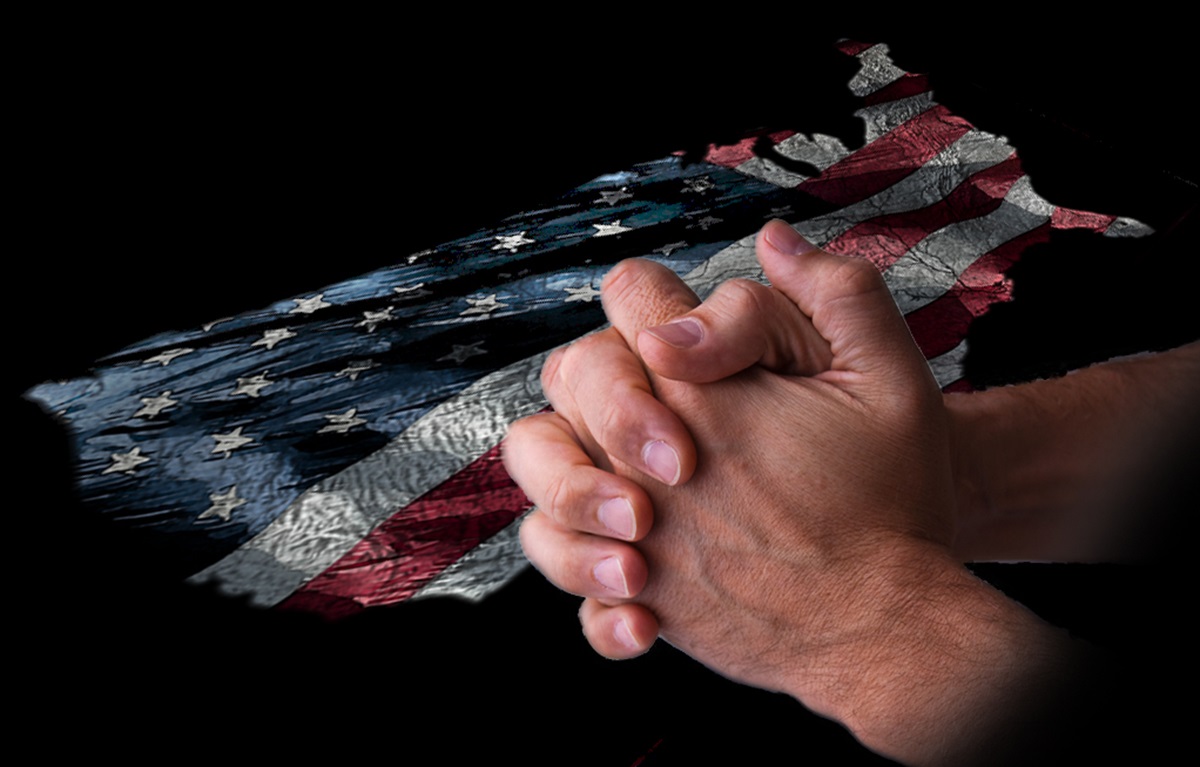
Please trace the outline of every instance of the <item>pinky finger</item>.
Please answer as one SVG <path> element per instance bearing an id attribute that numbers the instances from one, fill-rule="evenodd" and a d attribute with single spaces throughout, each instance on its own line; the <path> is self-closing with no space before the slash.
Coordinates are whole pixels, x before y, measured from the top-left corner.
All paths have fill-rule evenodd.
<path id="1" fill-rule="evenodd" d="M 585 637 L 596 652 L 604 657 L 616 660 L 626 659 L 638 656 L 648 651 L 657 638 L 659 627 L 656 617 L 644 606 L 634 603 L 625 603 L 609 607 L 592 597 L 583 602 L 579 615 Z"/>

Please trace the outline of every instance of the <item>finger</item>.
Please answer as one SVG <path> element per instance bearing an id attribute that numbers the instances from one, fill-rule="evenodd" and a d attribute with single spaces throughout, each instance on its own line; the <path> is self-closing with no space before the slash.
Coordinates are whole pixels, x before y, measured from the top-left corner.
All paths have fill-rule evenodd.
<path id="1" fill-rule="evenodd" d="M 549 413 L 525 418 L 512 424 L 502 444 L 502 460 L 511 477 L 540 510 L 560 526 L 578 531 L 625 540 L 638 540 L 648 532 L 652 524 L 652 504 L 643 489 L 630 480 L 596 468 L 580 446 L 572 428 L 560 415 Z"/>
<path id="2" fill-rule="evenodd" d="M 765 225 L 758 235 L 756 246 L 761 265 L 774 286 L 796 303 L 802 312 L 811 318 L 815 329 L 828 342 L 832 355 L 831 370 L 867 375 L 876 380 L 888 376 L 930 376 L 928 366 L 915 344 L 906 324 L 877 268 L 867 260 L 829 254 L 811 244 L 785 222 L 776 220 Z"/>
<path id="3" fill-rule="evenodd" d="M 635 603 L 607 606 L 594 599 L 586 599 L 582 604 L 579 615 L 584 633 L 592 647 L 602 656 L 613 659 L 627 659 L 644 653 L 650 649 L 657 637 L 659 629 L 657 619 L 648 609 Z"/>
<path id="4" fill-rule="evenodd" d="M 723 283 L 698 307 L 667 324 L 645 329 L 638 337 L 638 348 L 646 364 L 656 373 L 672 379 L 703 383 L 723 379 L 756 364 L 786 375 L 813 375 L 828 369 L 832 357 L 828 342 L 818 334 L 811 322 L 785 294 L 751 280 L 735 279 Z"/>
<path id="5" fill-rule="evenodd" d="M 699 299 L 676 274 L 666 267 L 646 259 L 630 259 L 619 263 L 605 276 L 601 289 L 601 298 L 607 317 L 624 339 L 629 348 L 636 349 L 637 334 L 643 329 L 664 324 L 692 310 L 700 304 Z"/>
<path id="6" fill-rule="evenodd" d="M 519 530 L 522 547 L 529 561 L 558 588 L 576 595 L 607 600 L 622 600 L 636 597 L 646 583 L 647 569 L 644 557 L 631 545 L 608 538 L 580 533 L 557 524 L 545 513 L 535 510 L 526 517 Z"/>
<path id="7" fill-rule="evenodd" d="M 578 406 L 570 389 L 559 383 L 559 370 L 561 363 L 572 347 L 584 341 L 586 337 L 567 346 L 555 349 L 547 358 L 540 373 L 540 383 L 543 394 L 553 411 L 559 415 L 573 440 L 590 460 L 591 464 L 606 471 L 612 471 L 613 466 L 604 450 L 596 441 L 581 418 Z"/>
<path id="8" fill-rule="evenodd" d="M 687 481 L 695 469 L 695 449 L 689 432 L 676 415 L 655 398 L 648 376 L 641 362 L 616 330 L 612 328 L 577 341 L 561 355 L 548 361 L 543 378 L 543 391 L 556 410 L 570 423 L 595 464 L 602 467 L 609 460 L 619 461 L 670 486 Z"/>

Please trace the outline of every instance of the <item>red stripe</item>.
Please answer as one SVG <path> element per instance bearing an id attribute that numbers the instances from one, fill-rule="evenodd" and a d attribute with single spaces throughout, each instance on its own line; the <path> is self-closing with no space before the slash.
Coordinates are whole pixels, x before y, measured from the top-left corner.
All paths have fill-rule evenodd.
<path id="1" fill-rule="evenodd" d="M 951 113 L 944 106 L 936 105 L 827 168 L 818 176 L 807 180 L 799 188 L 812 195 L 838 206 L 845 206 L 867 198 L 895 184 L 918 169 L 944 149 L 971 129 L 970 123 Z"/>
<path id="2" fill-rule="evenodd" d="M 1024 175 L 1019 160 L 1014 153 L 1009 159 L 978 172 L 960 184 L 948 195 L 932 205 L 920 209 L 881 216 L 858 224 L 829 243 L 825 248 L 827 252 L 864 257 L 871 261 L 882 271 L 889 267 L 906 252 L 931 233 L 953 223 L 986 215 L 999 208 L 1012 185 Z"/>
<path id="3" fill-rule="evenodd" d="M 500 459 L 500 446 L 496 446 L 452 477 L 387 519 L 339 560 L 284 601 L 277 607 L 320 613 L 334 619 L 376 604 L 391 604 L 408 598 L 457 560 L 513 522 L 532 506 L 525 495 L 510 479 Z"/>
<path id="4" fill-rule="evenodd" d="M 735 144 L 719 146 L 711 143 L 705 158 L 708 162 L 730 168 L 736 167 L 754 156 L 753 147 L 760 137 L 752 136 L 744 139 Z M 794 131 L 786 130 L 768 134 L 767 138 L 775 145 L 781 141 L 795 134 Z"/>
<path id="5" fill-rule="evenodd" d="M 963 378 L 955 381 L 942 388 L 942 391 L 946 393 L 954 393 L 959 392 L 968 393 L 976 390 L 967 379 Z"/>
<path id="6" fill-rule="evenodd" d="M 1047 223 L 1009 241 L 979 258 L 966 269 L 952 288 L 936 300 L 906 315 L 906 320 L 916 342 L 927 359 L 941 355 L 955 348 L 966 336 L 971 321 L 986 312 L 993 304 L 1010 300 L 1013 285 L 1003 274 L 1029 246 L 1048 241 L 1051 225 Z"/>
<path id="7" fill-rule="evenodd" d="M 874 47 L 875 43 L 866 43 L 849 40 L 844 40 L 837 43 L 835 46 L 838 50 L 848 55 L 855 56 L 869 48 Z"/>
<path id="8" fill-rule="evenodd" d="M 1051 222 L 1054 229 L 1087 229 L 1103 234 L 1116 219 L 1116 216 L 1077 210 L 1068 208 L 1056 207 L 1053 212 Z"/>
<path id="9" fill-rule="evenodd" d="M 863 102 L 866 106 L 902 99 L 930 91 L 930 85 L 927 75 L 906 73 L 901 77 L 876 91 L 866 95 Z"/>

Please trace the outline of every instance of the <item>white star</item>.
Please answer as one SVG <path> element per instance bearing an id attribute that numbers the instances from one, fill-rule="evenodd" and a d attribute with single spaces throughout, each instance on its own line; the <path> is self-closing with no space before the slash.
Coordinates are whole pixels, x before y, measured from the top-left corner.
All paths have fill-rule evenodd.
<path id="1" fill-rule="evenodd" d="M 381 366 L 379 364 L 370 359 L 362 361 L 350 361 L 345 368 L 335 374 L 334 378 L 343 377 L 348 377 L 353 381 L 357 380 L 358 375 L 367 370 Z"/>
<path id="2" fill-rule="evenodd" d="M 464 299 L 470 304 L 469 308 L 460 313 L 460 316 L 466 316 L 482 314 L 488 314 L 501 308 L 507 307 L 508 305 L 497 300 L 497 294 L 492 294 L 486 297 L 477 299 L 473 298 Z"/>
<path id="3" fill-rule="evenodd" d="M 697 226 L 706 231 L 712 226 L 723 221 L 723 219 L 709 215 L 699 219 L 695 224 L 691 225 L 692 227 Z"/>
<path id="4" fill-rule="evenodd" d="M 393 319 L 391 315 L 392 307 L 389 306 L 379 311 L 363 311 L 364 319 L 356 324 L 356 327 L 365 326 L 368 332 L 373 332 L 379 324 Z"/>
<path id="5" fill-rule="evenodd" d="M 686 241 L 678 241 L 666 244 L 651 252 L 659 253 L 665 256 L 669 256 L 674 251 L 687 246 Z"/>
<path id="6" fill-rule="evenodd" d="M 708 176 L 702 176 L 697 178 L 685 179 L 683 193 L 691 193 L 704 194 L 715 187 L 715 185 Z"/>
<path id="7" fill-rule="evenodd" d="M 178 400 L 170 399 L 171 390 L 165 390 L 156 397 L 152 398 L 140 398 L 143 407 L 134 413 L 134 417 L 141 417 L 152 418 L 158 415 L 165 410 L 177 404 Z"/>
<path id="8" fill-rule="evenodd" d="M 214 326 L 220 323 L 229 321 L 234 318 L 230 317 L 225 317 L 223 318 L 217 319 L 204 324 L 201 326 L 203 331 L 206 332 L 210 331 Z"/>
<path id="9" fill-rule="evenodd" d="M 288 314 L 311 314 L 320 309 L 333 305 L 323 300 L 323 292 L 314 296 L 302 299 L 292 299 L 297 305 Z"/>
<path id="10" fill-rule="evenodd" d="M 263 337 L 251 344 L 253 346 L 264 346 L 269 350 L 273 349 L 275 345 L 282 341 L 298 335 L 287 328 L 275 328 L 264 331 Z"/>
<path id="11" fill-rule="evenodd" d="M 235 483 L 225 494 L 213 493 L 209 495 L 212 505 L 198 516 L 196 520 L 200 520 L 215 516 L 226 522 L 230 521 L 233 510 L 248 502 L 244 499 L 237 496 L 237 487 Z"/>
<path id="12" fill-rule="evenodd" d="M 585 285 L 577 288 L 564 288 L 570 295 L 564 299 L 564 302 L 592 302 L 594 298 L 601 296 L 600 291 L 595 289 L 590 285 Z"/>
<path id="13" fill-rule="evenodd" d="M 782 218 L 785 216 L 790 215 L 793 211 L 791 205 L 786 205 L 784 206 L 774 207 L 770 209 L 769 217 L 774 218 Z"/>
<path id="14" fill-rule="evenodd" d="M 111 454 L 112 464 L 101 473 L 106 474 L 116 472 L 122 472 L 130 475 L 134 475 L 136 467 L 151 460 L 149 458 L 141 455 L 140 447 L 134 447 L 127 453 L 115 453 Z"/>
<path id="15" fill-rule="evenodd" d="M 493 237 L 499 242 L 492 246 L 492 250 L 497 250 L 506 249 L 514 254 L 520 246 L 524 245 L 533 244 L 535 240 L 525 237 L 526 231 L 522 231 L 514 235 L 503 235 Z"/>
<path id="16" fill-rule="evenodd" d="M 460 365 L 467 359 L 473 356 L 483 355 L 488 352 L 481 347 L 483 341 L 479 341 L 466 345 L 453 344 L 453 350 L 448 354 L 437 360 L 438 361 L 453 360 Z"/>
<path id="17" fill-rule="evenodd" d="M 237 386 L 230 396 L 245 395 L 254 398 L 259 398 L 261 389 L 276 383 L 267 379 L 267 371 L 250 377 L 241 377 L 237 378 Z"/>
<path id="18" fill-rule="evenodd" d="M 212 453 L 224 452 L 226 458 L 234 450 L 246 444 L 250 443 L 254 440 L 248 437 L 242 436 L 241 432 L 243 427 L 239 426 L 232 431 L 226 434 L 214 434 L 210 435 L 213 439 L 217 440 L 217 445 L 213 448 Z"/>
<path id="19" fill-rule="evenodd" d="M 625 199 L 632 199 L 634 196 L 626 191 L 627 187 L 622 187 L 616 191 L 600 191 L 601 197 L 593 201 L 595 203 L 606 203 L 612 206 Z"/>
<path id="20" fill-rule="evenodd" d="M 621 225 L 619 219 L 613 222 L 606 224 L 593 224 L 592 226 L 598 230 L 593 236 L 598 237 L 616 235 L 627 231 L 631 231 L 632 227 L 626 227 Z"/>
<path id="21" fill-rule="evenodd" d="M 337 433 L 346 434 L 352 427 L 366 423 L 365 419 L 356 417 L 356 408 L 351 408 L 342 414 L 323 415 L 329 422 L 328 424 L 319 429 L 317 433 Z"/>
<path id="22" fill-rule="evenodd" d="M 165 366 L 175 359 L 195 351 L 193 348 L 176 348 L 164 351 L 153 357 L 146 359 L 143 364 L 160 363 Z"/>
<path id="23" fill-rule="evenodd" d="M 419 297 L 431 294 L 431 291 L 425 290 L 424 287 L 425 283 L 422 282 L 410 287 L 393 287 L 394 292 L 409 298 Z"/>
<path id="24" fill-rule="evenodd" d="M 435 249 L 426 249 L 410 255 L 407 258 L 407 263 L 411 264 L 418 260 L 419 258 L 431 255 L 435 252 Z"/>

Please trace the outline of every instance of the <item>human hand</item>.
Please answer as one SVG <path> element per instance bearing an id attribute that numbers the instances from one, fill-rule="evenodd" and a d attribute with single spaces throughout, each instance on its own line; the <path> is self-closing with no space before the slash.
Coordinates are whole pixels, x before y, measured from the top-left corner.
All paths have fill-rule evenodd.
<path id="1" fill-rule="evenodd" d="M 595 371 L 613 359 L 611 338 L 582 342 L 549 362 L 542 381 L 558 412 L 517 423 L 506 442 L 505 465 L 539 507 L 522 528 L 522 541 L 531 560 L 558 586 L 586 597 L 581 614 L 586 635 L 599 653 L 624 658 L 646 649 L 658 633 L 687 653 L 736 680 L 793 694 L 816 711 L 841 719 L 867 744 L 897 755 L 925 746 L 895 743 L 897 702 L 929 719 L 951 678 L 926 666 L 931 653 L 950 652 L 959 663 L 985 659 L 993 670 L 1019 666 L 1012 639 L 1039 633 L 1037 620 L 972 578 L 949 555 L 952 497 L 947 427 L 940 394 L 878 274 L 871 265 L 812 250 L 785 225 L 772 224 L 759 236 L 759 257 L 777 289 L 737 285 L 770 329 L 761 349 L 732 349 L 733 359 L 763 359 L 736 376 L 698 386 L 653 375 L 633 397 L 656 398 L 683 421 L 657 420 L 649 429 L 680 458 L 656 467 L 646 441 L 629 441 L 613 456 L 602 450 L 581 413 L 594 405 Z M 673 347 L 658 334 L 638 332 L 692 309 L 698 302 L 673 274 L 646 262 L 625 262 L 608 275 L 604 287 L 605 308 L 625 343 L 635 345 L 652 370 L 668 366 Z M 937 692 L 921 701 L 906 685 L 919 671 Z M 971 653 L 962 652 L 962 631 L 979 631 Z M 627 503 L 626 524 L 612 524 L 613 508 Z M 617 423 L 601 421 L 612 438 L 625 432 Z M 976 672 L 967 684 L 1000 680 Z M 693 435 L 700 460 L 686 450 Z M 667 488 L 643 468 L 677 485 Z"/>

